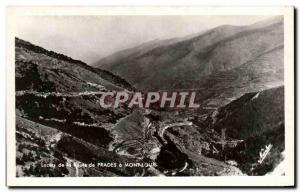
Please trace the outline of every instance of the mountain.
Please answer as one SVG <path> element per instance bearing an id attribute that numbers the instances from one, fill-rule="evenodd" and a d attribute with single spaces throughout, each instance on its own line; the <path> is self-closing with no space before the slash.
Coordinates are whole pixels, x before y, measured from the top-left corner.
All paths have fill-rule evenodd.
<path id="1" fill-rule="evenodd" d="M 101 59 L 101 60 L 94 64 L 93 65 L 97 66 L 97 63 L 100 63 L 102 65 L 110 65 L 110 63 L 118 62 L 119 61 L 125 59 L 129 57 L 136 57 L 140 56 L 157 47 L 162 46 L 170 45 L 180 41 L 186 40 L 201 34 L 203 33 L 195 33 L 197 34 L 192 34 L 184 37 L 178 38 L 180 37 L 175 38 L 165 39 L 161 40 L 157 39 L 144 43 L 141 44 L 135 47 L 118 51 L 108 56 Z"/>
<path id="2" fill-rule="evenodd" d="M 248 92 L 258 91 L 276 86 L 283 85 L 283 18 L 281 16 L 247 26 L 237 26 L 223 25 L 196 35 L 191 37 L 164 42 L 163 40 L 152 42 L 127 50 L 122 51 L 100 60 L 94 66 L 107 70 L 122 77 L 135 87 L 141 90 L 180 90 L 184 89 L 191 90 L 199 90 L 200 94 L 200 98 L 207 106 L 215 108 L 224 105 Z"/>

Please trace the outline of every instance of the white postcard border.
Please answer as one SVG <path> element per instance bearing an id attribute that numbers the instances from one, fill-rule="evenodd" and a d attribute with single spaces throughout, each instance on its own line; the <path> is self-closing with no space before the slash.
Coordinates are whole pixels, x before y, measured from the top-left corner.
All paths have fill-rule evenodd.
<path id="1" fill-rule="evenodd" d="M 24 6 L 10 6 L 6 8 L 7 16 L 7 33 L 6 44 L 7 49 L 6 78 L 6 133 L 7 155 L 7 185 L 10 186 L 173 186 L 272 186 L 294 186 L 294 123 L 294 8 L 290 6 L 272 7 L 184 7 L 180 6 L 166 7 L 84 7 L 77 6 L 75 7 L 59 6 L 52 7 Z M 284 15 L 284 73 L 285 107 L 285 148 L 287 164 L 285 176 L 204 176 L 200 177 L 196 176 L 184 177 L 72 177 L 54 178 L 50 177 L 44 178 L 23 177 L 17 178 L 16 173 L 15 117 L 15 52 L 15 30 L 17 21 L 21 16 L 35 16 L 76 15 Z"/>

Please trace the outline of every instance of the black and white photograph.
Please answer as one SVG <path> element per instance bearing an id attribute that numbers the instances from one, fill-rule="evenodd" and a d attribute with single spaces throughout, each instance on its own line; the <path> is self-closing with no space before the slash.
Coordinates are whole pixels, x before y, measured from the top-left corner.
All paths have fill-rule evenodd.
<path id="1" fill-rule="evenodd" d="M 293 177 L 294 114 L 293 57 L 293 7 L 265 8 L 267 12 L 248 9 L 245 14 L 232 12 L 228 9 L 217 8 L 211 12 L 200 9 L 198 14 L 193 10 L 185 15 L 180 9 L 169 8 L 171 14 L 161 14 L 155 7 L 152 15 L 149 9 L 127 9 L 120 11 L 115 8 L 106 8 L 107 12 L 76 8 L 68 13 L 49 7 L 49 12 L 43 12 L 47 7 L 35 7 L 31 13 L 28 7 L 10 7 L 8 11 L 9 73 L 7 84 L 10 90 L 7 97 L 11 107 L 8 111 L 7 138 L 8 161 L 12 185 L 18 185 L 18 180 L 36 178 L 51 181 L 52 178 L 63 178 L 78 179 L 76 185 L 86 185 L 80 182 L 91 180 L 96 181 L 108 178 L 145 179 L 191 179 L 195 180 L 228 178 L 232 185 L 245 185 L 234 181 L 236 177 L 246 182 L 252 179 L 269 179 L 269 185 L 286 185 L 276 181 Z M 253 183 L 249 185 L 264 185 L 264 183 Z M 287 180 L 289 184 L 293 184 L 293 179 Z M 111 185 L 106 182 L 98 185 Z M 24 181 L 21 185 L 28 185 Z"/>

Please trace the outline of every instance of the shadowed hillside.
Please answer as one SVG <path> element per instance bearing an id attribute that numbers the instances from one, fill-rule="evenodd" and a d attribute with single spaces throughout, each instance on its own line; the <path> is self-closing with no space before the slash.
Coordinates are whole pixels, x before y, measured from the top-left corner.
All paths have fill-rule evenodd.
<path id="1" fill-rule="evenodd" d="M 250 174 L 264 174 L 274 169 L 275 166 L 279 163 L 281 158 L 283 158 L 281 154 L 284 150 L 285 141 L 284 120 L 284 87 L 278 87 L 276 88 L 270 89 L 259 92 L 249 93 L 219 109 L 208 119 L 210 126 L 210 128 L 220 133 L 225 130 L 227 139 L 243 140 L 244 148 L 240 150 L 225 149 L 226 157 L 236 160 L 240 164 L 240 168 Z M 260 151 L 269 145 L 273 145 L 269 155 L 262 164 L 258 163 Z"/>

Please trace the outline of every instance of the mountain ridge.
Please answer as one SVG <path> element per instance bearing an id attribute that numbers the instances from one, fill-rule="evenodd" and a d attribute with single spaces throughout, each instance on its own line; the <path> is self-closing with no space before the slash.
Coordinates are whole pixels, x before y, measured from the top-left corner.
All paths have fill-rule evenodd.
<path id="1" fill-rule="evenodd" d="M 104 79 L 124 88 L 130 89 L 134 89 L 127 81 L 120 77 L 115 75 L 112 73 L 108 71 L 99 69 L 98 68 L 94 68 L 79 60 L 74 59 L 63 54 L 57 53 L 53 51 L 50 51 L 39 46 L 33 44 L 29 42 L 16 37 L 15 42 L 16 48 L 18 48 L 32 51 L 38 54 L 42 54 L 46 56 L 54 58 L 60 60 L 65 61 L 71 64 L 77 65 L 100 76 Z M 18 59 L 21 60 L 22 62 L 22 58 Z M 34 65 L 35 64 L 31 62 L 31 64 L 33 64 Z M 25 58 L 24 59 L 26 60 L 26 56 Z M 15 50 L 18 51 L 20 50 Z"/>

